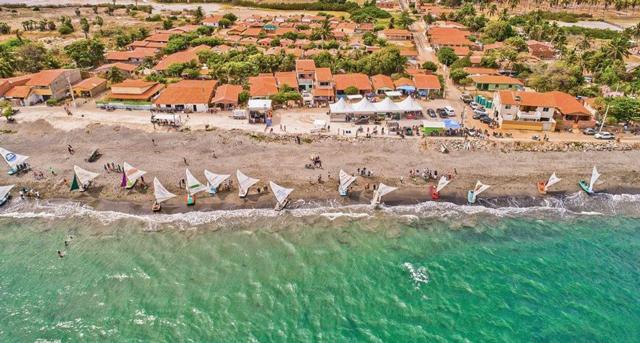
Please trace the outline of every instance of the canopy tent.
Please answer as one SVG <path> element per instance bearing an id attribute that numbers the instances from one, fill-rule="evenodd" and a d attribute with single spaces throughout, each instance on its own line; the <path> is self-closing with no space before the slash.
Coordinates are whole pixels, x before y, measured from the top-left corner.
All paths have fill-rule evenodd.
<path id="1" fill-rule="evenodd" d="M 7 164 L 9 165 L 10 169 L 14 169 L 20 164 L 24 163 L 29 157 L 29 156 L 22 155 L 16 154 L 12 152 L 0 147 L 0 153 Z"/>
<path id="2" fill-rule="evenodd" d="M 207 187 L 200 182 L 200 181 L 195 178 L 189 170 L 190 169 L 186 169 L 186 188 L 188 193 L 192 196 L 198 193 L 207 189 Z"/>
<path id="3" fill-rule="evenodd" d="M 237 170 L 236 172 L 236 176 L 238 180 L 239 188 L 239 196 L 242 198 L 246 196 L 250 187 L 256 184 L 259 180 L 254 178 L 249 177 L 241 172 L 242 171 Z"/>
<path id="4" fill-rule="evenodd" d="M 154 196 L 158 204 L 168 200 L 176 196 L 176 195 L 168 191 L 160 182 L 155 176 L 153 181 L 154 189 Z"/>
<path id="5" fill-rule="evenodd" d="M 275 209 L 278 210 L 283 208 L 287 205 L 289 195 L 293 192 L 294 188 L 286 188 L 279 185 L 271 181 L 269 182 L 271 190 L 273 193 L 277 201 L 277 204 Z"/>
<path id="6" fill-rule="evenodd" d="M 133 188 L 139 178 L 146 174 L 146 171 L 141 170 L 136 168 L 132 166 L 126 162 L 124 162 L 124 166 L 123 181 L 121 186 L 127 189 Z"/>
<path id="7" fill-rule="evenodd" d="M 340 170 L 340 172 L 339 176 L 340 182 L 339 191 L 340 195 L 345 196 L 347 195 L 348 189 L 352 183 L 356 180 L 356 176 L 353 176 L 347 173 L 342 170 Z"/>
<path id="8" fill-rule="evenodd" d="M 85 170 L 81 168 L 74 164 L 74 177 L 71 186 L 70 190 L 77 190 L 84 191 L 88 187 L 92 180 L 94 180 L 100 174 Z"/>
<path id="9" fill-rule="evenodd" d="M 375 108 L 378 113 L 400 113 L 405 112 L 401 109 L 400 109 L 398 105 L 389 98 L 388 97 L 383 100 L 374 104 Z"/>
<path id="10" fill-rule="evenodd" d="M 452 119 L 445 119 L 443 122 L 445 126 L 446 129 L 460 129 L 461 127 L 461 126 L 456 120 Z"/>
<path id="11" fill-rule="evenodd" d="M 422 106 L 418 103 L 413 98 L 409 96 L 397 104 L 399 108 L 405 111 L 406 112 L 421 112 L 423 111 Z"/>
<path id="12" fill-rule="evenodd" d="M 209 189 L 209 193 L 214 194 L 216 193 L 219 186 L 225 181 L 230 178 L 230 175 L 224 174 L 216 174 L 209 171 L 205 169 L 204 172 L 206 178 L 208 183 L 207 188 Z"/>
<path id="13" fill-rule="evenodd" d="M 372 114 L 378 112 L 376 106 L 367 99 L 363 97 L 363 99 L 356 103 L 352 105 L 353 113 L 360 114 Z"/>
<path id="14" fill-rule="evenodd" d="M 332 104 L 329 104 L 330 109 L 330 113 L 336 114 L 340 114 L 353 113 L 353 109 L 351 105 L 344 100 L 344 98 L 340 98 L 338 101 Z"/>
<path id="15" fill-rule="evenodd" d="M 252 111 L 263 111 L 270 110 L 272 105 L 272 100 L 262 99 L 250 99 L 249 101 L 248 99 L 248 104 L 247 108 Z"/>

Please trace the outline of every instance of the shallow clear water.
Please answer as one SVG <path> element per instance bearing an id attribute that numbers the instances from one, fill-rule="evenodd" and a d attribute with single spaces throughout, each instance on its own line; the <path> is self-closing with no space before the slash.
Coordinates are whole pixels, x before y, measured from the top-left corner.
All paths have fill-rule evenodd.
<path id="1" fill-rule="evenodd" d="M 547 220 L 460 212 L 445 219 L 378 214 L 359 218 L 339 216 L 291 216 L 222 221 L 198 226 L 148 223 L 130 218 L 105 222 L 92 217 L 0 219 L 0 338 L 2 342 L 48 340 L 77 341 L 164 341 L 287 342 L 298 341 L 341 342 L 345 341 L 398 342 L 431 341 L 635 341 L 640 334 L 640 219 L 619 216 L 566 216 Z M 67 251 L 64 259 L 56 256 L 58 248 Z M 70 246 L 64 248 L 64 240 L 72 234 Z"/>

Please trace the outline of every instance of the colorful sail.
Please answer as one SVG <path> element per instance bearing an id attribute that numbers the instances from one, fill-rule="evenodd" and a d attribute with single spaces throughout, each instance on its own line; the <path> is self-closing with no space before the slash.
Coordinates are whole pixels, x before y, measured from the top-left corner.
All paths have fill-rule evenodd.
<path id="1" fill-rule="evenodd" d="M 446 176 L 442 176 L 439 181 L 436 188 L 436 192 L 439 192 L 451 182 Z"/>
<path id="2" fill-rule="evenodd" d="M 146 171 L 141 170 L 136 168 L 132 166 L 126 162 L 124 162 L 124 175 L 126 179 L 126 183 L 125 185 L 127 189 L 129 189 L 133 187 L 136 183 L 139 178 L 146 174 Z"/>
<path id="3" fill-rule="evenodd" d="M 162 185 L 158 179 L 154 177 L 153 183 L 154 187 L 154 196 L 158 204 L 168 200 L 176 196 L 176 195 L 170 192 Z"/>
<path id="4" fill-rule="evenodd" d="M 216 191 L 220 185 L 228 179 L 229 179 L 230 175 L 220 174 L 216 174 L 211 172 L 205 169 L 204 173 L 208 183 L 208 188 L 210 192 L 212 191 Z"/>
<path id="5" fill-rule="evenodd" d="M 287 199 L 291 193 L 295 189 L 291 188 L 286 188 L 279 185 L 271 181 L 269 182 L 271 190 L 273 193 L 277 201 L 279 206 L 284 206 L 286 203 Z"/>
<path id="6" fill-rule="evenodd" d="M 11 169 L 18 167 L 16 166 L 23 163 L 30 157 L 28 156 L 16 154 L 10 151 L 0 147 L 0 154 Z"/>
<path id="7" fill-rule="evenodd" d="M 545 186 L 544 190 L 547 191 L 549 187 L 561 181 L 561 179 L 556 176 L 555 171 L 550 177 L 546 183 Z"/>
<path id="8" fill-rule="evenodd" d="M 340 183 L 339 190 L 341 194 L 346 194 L 351 184 L 356 181 L 356 176 L 351 175 L 342 170 L 340 170 L 339 179 L 340 177 Z"/>
<path id="9" fill-rule="evenodd" d="M 195 178 L 189 170 L 190 169 L 186 169 L 186 187 L 187 191 L 190 195 L 194 195 L 202 191 L 206 191 L 207 187 L 201 183 L 200 182 L 200 181 Z"/>
<path id="10" fill-rule="evenodd" d="M 239 188 L 239 196 L 244 198 L 247 194 L 250 187 L 256 184 L 259 180 L 254 178 L 249 177 L 241 172 L 242 171 L 237 170 L 236 172 L 236 176 L 238 180 Z"/>
<path id="11" fill-rule="evenodd" d="M 592 174 L 589 185 L 589 192 L 593 192 L 593 186 L 600 176 L 596 168 L 596 166 L 594 166 L 592 172 Z"/>

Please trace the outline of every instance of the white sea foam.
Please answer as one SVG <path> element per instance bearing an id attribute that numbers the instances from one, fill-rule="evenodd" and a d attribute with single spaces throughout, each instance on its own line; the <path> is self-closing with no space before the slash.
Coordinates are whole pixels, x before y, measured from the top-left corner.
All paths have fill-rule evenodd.
<path id="1" fill-rule="evenodd" d="M 429 277 L 428 272 L 426 268 L 421 266 L 417 268 L 412 264 L 408 262 L 402 264 L 403 269 L 409 272 L 411 278 L 415 285 L 416 289 L 420 287 L 421 284 L 425 284 L 429 283 Z"/>

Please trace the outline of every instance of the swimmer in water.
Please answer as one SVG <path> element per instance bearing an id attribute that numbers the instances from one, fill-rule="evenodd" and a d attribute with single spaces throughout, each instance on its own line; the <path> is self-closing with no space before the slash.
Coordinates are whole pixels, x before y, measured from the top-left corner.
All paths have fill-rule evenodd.
<path id="1" fill-rule="evenodd" d="M 65 255 L 66 254 L 62 251 L 58 250 L 57 253 L 60 258 L 63 258 Z"/>

